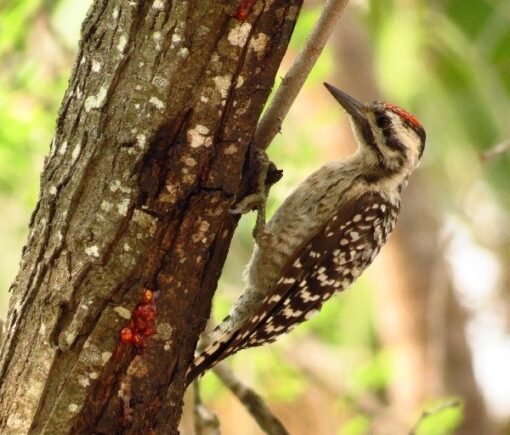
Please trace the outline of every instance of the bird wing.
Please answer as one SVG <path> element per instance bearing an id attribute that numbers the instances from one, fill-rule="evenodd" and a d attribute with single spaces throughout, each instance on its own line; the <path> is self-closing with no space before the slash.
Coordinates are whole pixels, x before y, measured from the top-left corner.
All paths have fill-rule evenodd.
<path id="1" fill-rule="evenodd" d="M 337 292 L 342 291 L 351 284 L 372 261 L 392 230 L 398 213 L 398 205 L 393 205 L 377 192 L 368 192 L 347 202 L 330 218 L 328 222 L 303 245 L 289 261 L 275 287 L 266 295 L 256 313 L 236 330 L 228 331 L 204 350 L 195 360 L 188 375 L 191 380 L 217 362 L 244 348 L 257 346 L 274 341 L 280 335 L 286 333 L 318 311 L 324 302 Z"/>

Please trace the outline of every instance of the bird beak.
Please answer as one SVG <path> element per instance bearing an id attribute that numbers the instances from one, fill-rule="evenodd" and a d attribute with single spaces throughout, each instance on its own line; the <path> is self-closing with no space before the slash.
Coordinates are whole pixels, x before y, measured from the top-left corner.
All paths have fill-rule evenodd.
<path id="1" fill-rule="evenodd" d="M 355 124 L 360 128 L 362 128 L 367 125 L 367 119 L 365 114 L 366 110 L 365 105 L 360 102 L 349 95 L 340 90 L 333 86 L 327 83 L 324 83 L 325 86 L 333 96 L 340 104 L 345 110 L 352 118 Z"/>

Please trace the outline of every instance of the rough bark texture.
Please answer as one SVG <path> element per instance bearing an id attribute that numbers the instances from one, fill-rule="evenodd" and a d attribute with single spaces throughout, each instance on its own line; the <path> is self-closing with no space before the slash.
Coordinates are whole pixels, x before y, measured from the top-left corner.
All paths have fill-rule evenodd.
<path id="1" fill-rule="evenodd" d="M 295 24 L 302 0 L 257 1 L 243 20 L 236 17 L 239 1 L 96 0 L 83 26 L 79 53 L 58 118 L 55 138 L 42 175 L 40 197 L 30 224 L 30 233 L 12 293 L 0 360 L 0 433 L 177 433 L 186 371 L 198 337 L 208 317 L 211 300 L 237 220 L 227 211 L 248 186 L 250 177 L 249 142 Z M 119 332 L 126 326 L 146 287 L 156 292 L 156 334 L 145 338 L 144 349 L 119 342 Z"/>

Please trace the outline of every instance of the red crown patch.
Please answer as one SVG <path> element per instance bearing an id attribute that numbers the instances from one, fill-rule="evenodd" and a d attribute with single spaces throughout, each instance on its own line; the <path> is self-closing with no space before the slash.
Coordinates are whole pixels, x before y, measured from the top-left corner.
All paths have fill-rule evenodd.
<path id="1" fill-rule="evenodd" d="M 385 107 L 398 115 L 417 128 L 422 128 L 422 126 L 418 119 L 414 116 L 408 112 L 393 104 L 389 103 L 385 103 Z"/>

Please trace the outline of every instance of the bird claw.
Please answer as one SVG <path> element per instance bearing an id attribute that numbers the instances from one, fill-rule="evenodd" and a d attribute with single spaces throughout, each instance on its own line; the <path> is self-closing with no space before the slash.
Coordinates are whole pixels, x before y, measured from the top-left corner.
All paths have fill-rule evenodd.
<path id="1" fill-rule="evenodd" d="M 241 215 L 246 213 L 246 212 L 238 207 L 236 207 L 228 210 L 228 214 L 229 213 L 233 215 Z"/>
<path id="2" fill-rule="evenodd" d="M 262 205 L 265 204 L 266 199 L 264 195 L 257 192 L 258 193 L 249 194 L 236 204 L 234 208 L 229 209 L 229 213 L 234 214 L 245 214 L 250 212 L 255 209 L 259 210 Z"/>
<path id="3" fill-rule="evenodd" d="M 271 185 L 281 178 L 281 171 L 277 170 L 268 157 L 265 151 L 256 149 L 254 157 L 257 166 L 256 193 L 249 194 L 236 204 L 234 208 L 230 209 L 229 213 L 237 215 L 244 214 L 257 209 L 257 217 L 256 224 L 253 231 L 253 236 L 259 247 L 271 247 L 272 235 L 266 226 L 266 208 L 267 198 Z"/>

